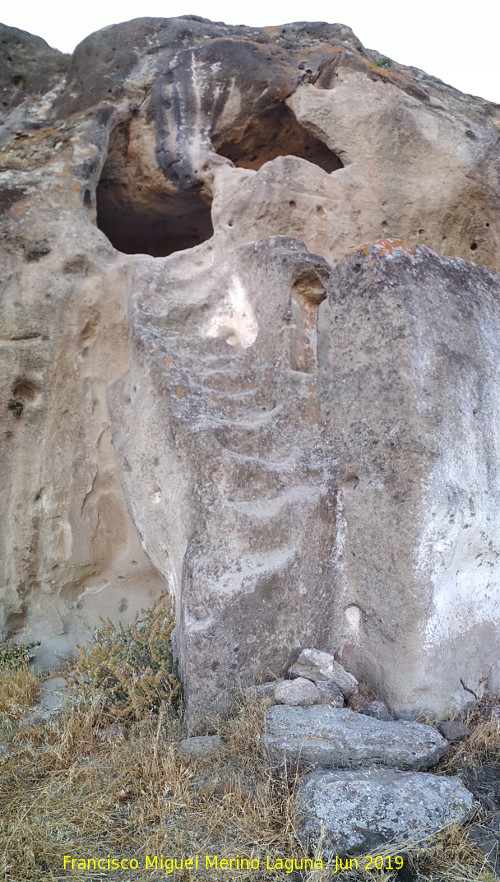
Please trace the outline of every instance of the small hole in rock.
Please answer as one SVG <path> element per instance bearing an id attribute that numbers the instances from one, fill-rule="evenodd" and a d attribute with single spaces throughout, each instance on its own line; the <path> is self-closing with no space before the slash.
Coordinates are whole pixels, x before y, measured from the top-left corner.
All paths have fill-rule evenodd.
<path id="1" fill-rule="evenodd" d="M 477 250 L 478 246 L 476 242 L 473 242 L 470 247 L 470 250 L 473 251 Z"/>
<path id="2" fill-rule="evenodd" d="M 34 400 L 36 393 L 36 388 L 35 384 L 28 380 L 18 380 L 15 385 L 12 391 L 13 397 L 24 402 L 29 402 Z"/>
<path id="3" fill-rule="evenodd" d="M 296 202 L 294 200 L 290 200 L 289 202 L 289 206 L 292 210 L 295 209 L 296 209 Z"/>
<path id="4" fill-rule="evenodd" d="M 346 489 L 350 489 L 355 490 L 359 483 L 359 478 L 356 474 L 352 473 L 347 473 L 344 479 L 343 486 Z"/>

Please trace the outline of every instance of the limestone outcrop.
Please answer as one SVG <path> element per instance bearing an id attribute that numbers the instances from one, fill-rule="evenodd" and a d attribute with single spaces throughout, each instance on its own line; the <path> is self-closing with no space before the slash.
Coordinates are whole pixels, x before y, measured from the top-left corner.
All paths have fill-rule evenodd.
<path id="1" fill-rule="evenodd" d="M 189 717 L 193 720 L 236 685 L 282 675 L 307 645 L 332 653 L 357 677 L 367 679 L 393 711 L 403 716 L 465 703 L 469 693 L 498 688 L 498 503 L 500 474 L 497 423 L 500 341 L 500 214 L 498 142 L 500 108 L 365 49 L 345 25 L 302 23 L 262 29 L 230 27 L 190 16 L 177 19 L 139 19 L 92 34 L 67 58 L 30 35 L 1 26 L 0 81 L 2 88 L 0 230 L 3 271 L 0 313 L 1 575 L 3 635 L 41 640 L 40 665 L 69 653 L 101 615 L 127 619 L 167 587 L 178 603 L 177 646 Z"/>

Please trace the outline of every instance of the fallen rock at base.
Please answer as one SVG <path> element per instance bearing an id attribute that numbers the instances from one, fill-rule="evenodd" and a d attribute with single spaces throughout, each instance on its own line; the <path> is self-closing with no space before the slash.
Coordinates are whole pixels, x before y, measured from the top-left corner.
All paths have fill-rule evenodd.
<path id="1" fill-rule="evenodd" d="M 378 700 L 370 701 L 363 707 L 361 711 L 364 715 L 369 716 L 382 721 L 391 721 L 395 720 L 384 701 Z M 444 738 L 446 733 L 441 732 Z"/>
<path id="2" fill-rule="evenodd" d="M 42 683 L 41 690 L 41 697 L 39 702 L 36 706 L 32 708 L 28 715 L 23 719 L 22 724 L 32 725 L 54 721 L 59 718 L 74 696 L 74 691 L 65 678 L 59 677 L 54 677 Z"/>
<path id="3" fill-rule="evenodd" d="M 347 698 L 358 690 L 358 682 L 354 676 L 346 671 L 330 654 L 314 649 L 304 649 L 300 654 L 297 660 L 290 668 L 290 674 L 291 678 L 301 677 L 314 681 L 312 682 L 333 680 L 338 686 Z"/>
<path id="4" fill-rule="evenodd" d="M 274 681 L 254 686 L 247 687 L 246 691 L 248 695 L 260 698 L 268 697 L 273 699 L 277 688 L 280 684 L 288 682 L 281 678 Z"/>
<path id="5" fill-rule="evenodd" d="M 306 708 L 276 706 L 269 708 L 266 718 L 266 730 L 263 742 L 274 761 L 287 760 L 316 764 L 326 767 L 343 768 L 380 765 L 416 770 L 433 766 L 447 750 L 448 745 L 445 739 L 432 727 L 422 724 L 403 721 L 385 722 L 356 713 L 348 709 L 337 709 L 321 706 Z"/>
<path id="6" fill-rule="evenodd" d="M 221 750 L 223 743 L 220 735 L 213 735 L 211 736 L 193 736 L 183 739 L 178 745 L 176 749 L 177 754 L 184 757 L 195 757 L 204 758 L 212 756 Z"/>
<path id="7" fill-rule="evenodd" d="M 448 720 L 446 721 L 441 721 L 437 726 L 438 731 L 442 734 L 445 739 L 450 742 L 455 742 L 465 740 L 471 733 L 469 728 L 465 724 L 458 720 Z"/>
<path id="8" fill-rule="evenodd" d="M 304 678 L 300 678 L 290 681 L 285 681 L 277 687 L 274 693 L 274 698 L 277 704 L 292 706 L 302 706 L 307 707 L 321 703 L 321 694 L 313 682 Z"/>
<path id="9" fill-rule="evenodd" d="M 315 685 L 321 697 L 320 704 L 329 704 L 335 707 L 340 708 L 344 707 L 344 695 L 340 689 L 334 681 L 316 681 Z"/>
<path id="10" fill-rule="evenodd" d="M 298 799 L 302 817 L 300 831 L 301 840 L 313 847 L 318 843 L 323 828 L 325 837 L 322 846 L 326 853 L 347 854 L 368 854 L 387 842 L 397 847 L 411 839 L 416 840 L 436 833 L 447 824 L 464 822 L 471 808 L 474 797 L 458 779 L 424 773 L 379 769 L 363 769 L 355 771 L 316 771 L 305 776 L 299 786 Z"/>

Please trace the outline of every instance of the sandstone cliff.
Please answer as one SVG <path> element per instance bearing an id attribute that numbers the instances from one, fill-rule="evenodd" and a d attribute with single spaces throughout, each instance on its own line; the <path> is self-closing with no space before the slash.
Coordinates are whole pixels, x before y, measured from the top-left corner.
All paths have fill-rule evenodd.
<path id="1" fill-rule="evenodd" d="M 465 702 L 462 680 L 475 691 L 498 687 L 499 480 L 500 233 L 499 142 L 500 108 L 366 49 L 345 25 L 302 23 L 262 29 L 230 27 L 190 16 L 176 19 L 140 19 L 105 29 L 85 39 L 68 59 L 34 36 L 0 27 L 0 79 L 2 90 L 0 225 L 3 274 L 0 310 L 1 576 L 3 632 L 20 640 L 41 639 L 40 664 L 68 654 L 100 614 L 127 619 L 166 587 L 178 598 L 177 646 L 189 709 L 214 701 L 231 685 L 282 672 L 306 644 L 334 652 L 355 673 L 366 678 L 403 715 Z"/>

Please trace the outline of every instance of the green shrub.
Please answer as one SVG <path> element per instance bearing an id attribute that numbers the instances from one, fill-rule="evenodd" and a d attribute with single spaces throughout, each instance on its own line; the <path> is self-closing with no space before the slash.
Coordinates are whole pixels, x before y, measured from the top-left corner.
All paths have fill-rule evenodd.
<path id="1" fill-rule="evenodd" d="M 379 59 L 376 63 L 378 67 L 384 69 L 388 69 L 392 67 L 393 62 L 390 58 L 386 57 L 382 57 L 384 58 Z"/>
<path id="2" fill-rule="evenodd" d="M 172 654 L 171 636 L 174 624 L 173 610 L 167 595 L 162 595 L 151 608 L 141 611 L 130 625 L 113 624 L 110 619 L 100 619 L 101 627 L 95 630 L 92 643 L 88 648 L 78 646 L 80 656 L 75 669 L 74 678 L 85 702 L 101 705 L 104 716 L 113 720 L 132 721 L 142 719 L 152 712 L 158 712 L 161 707 L 170 707 L 180 714 L 181 706 L 181 688 Z"/>
<path id="3" fill-rule="evenodd" d="M 16 671 L 24 669 L 28 667 L 33 651 L 36 647 L 40 646 L 40 642 L 32 642 L 28 644 L 15 645 L 11 639 L 7 642 L 0 643 L 0 671 Z"/>

